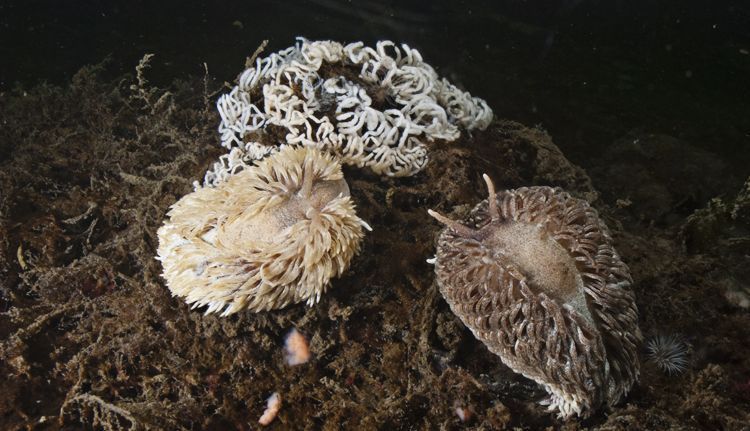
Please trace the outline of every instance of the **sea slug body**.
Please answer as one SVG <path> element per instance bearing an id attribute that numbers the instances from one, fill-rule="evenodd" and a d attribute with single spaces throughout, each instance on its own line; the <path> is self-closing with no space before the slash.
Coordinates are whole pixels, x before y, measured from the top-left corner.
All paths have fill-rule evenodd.
<path id="1" fill-rule="evenodd" d="M 163 264 L 163 275 L 173 295 L 182 297 L 195 307 L 207 305 L 206 313 L 218 312 L 228 315 L 244 309 L 259 311 L 275 309 L 299 302 L 315 304 L 326 290 L 332 277 L 338 277 L 347 269 L 352 258 L 357 252 L 368 225 L 357 216 L 339 163 L 315 149 L 287 147 L 231 176 L 228 180 L 213 187 L 200 187 L 174 204 L 168 214 L 168 219 L 158 232 L 159 241 L 158 258 Z"/>
<path id="2" fill-rule="evenodd" d="M 608 230 L 592 207 L 558 188 L 544 187 L 527 187 L 495 193 L 491 180 L 485 175 L 490 197 L 476 206 L 465 223 L 459 223 L 430 210 L 431 215 L 447 226 L 440 235 L 434 264 L 439 288 L 452 310 L 477 337 L 510 368 L 541 384 L 551 396 L 542 403 L 561 417 L 586 416 L 602 405 L 613 405 L 626 395 L 639 377 L 638 347 L 642 340 L 630 273 L 615 250 Z"/>

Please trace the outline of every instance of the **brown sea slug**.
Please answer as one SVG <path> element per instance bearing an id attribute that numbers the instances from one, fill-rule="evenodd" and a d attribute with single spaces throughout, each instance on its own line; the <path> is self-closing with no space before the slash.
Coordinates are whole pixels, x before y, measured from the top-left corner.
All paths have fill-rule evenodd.
<path id="1" fill-rule="evenodd" d="M 485 175 L 490 197 L 476 206 L 463 225 L 430 210 L 431 215 L 448 227 L 440 235 L 434 264 L 439 288 L 452 310 L 477 337 L 510 368 L 541 384 L 551 396 L 542 403 L 562 417 L 587 416 L 599 406 L 616 404 L 629 390 L 639 377 L 638 347 L 642 340 L 629 270 L 615 250 L 607 228 L 587 202 L 574 198 L 559 188 L 527 187 L 495 193 L 491 180 Z"/>
<path id="2" fill-rule="evenodd" d="M 159 241 L 158 258 L 163 264 L 163 275 L 171 292 L 196 307 L 208 304 L 207 313 L 220 312 L 226 315 L 245 309 L 256 311 L 280 308 L 290 304 L 305 301 L 310 305 L 316 303 L 327 288 L 331 278 L 342 274 L 359 248 L 364 229 L 370 227 L 357 216 L 339 163 L 315 149 L 286 147 L 214 187 L 200 187 L 174 204 L 168 214 L 169 218 L 158 232 Z"/>

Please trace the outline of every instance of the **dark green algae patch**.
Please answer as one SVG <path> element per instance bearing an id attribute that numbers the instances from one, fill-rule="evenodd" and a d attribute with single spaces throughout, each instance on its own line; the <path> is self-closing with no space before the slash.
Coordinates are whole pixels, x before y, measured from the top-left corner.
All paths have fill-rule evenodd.
<path id="1" fill-rule="evenodd" d="M 109 79 L 101 66 L 83 68 L 66 88 L 44 85 L 0 94 L 0 368 L 0 429 L 240 429 L 256 429 L 268 395 L 279 391 L 284 402 L 270 429 L 563 429 L 567 430 L 746 429 L 750 416 L 750 317 L 745 301 L 750 235 L 750 185 L 722 189 L 729 182 L 713 185 L 683 166 L 699 165 L 706 155 L 670 138 L 648 135 L 652 143 L 639 149 L 615 146 L 588 172 L 570 163 L 543 130 L 497 119 L 485 132 L 465 133 L 457 142 L 432 144 L 428 167 L 415 177 L 390 179 L 348 166 L 345 171 L 359 215 L 374 227 L 348 271 L 312 309 L 301 304 L 278 311 L 255 314 L 244 312 L 228 317 L 206 316 L 171 296 L 159 275 L 161 268 L 155 257 L 156 233 L 170 204 L 192 190 L 192 184 L 223 151 L 218 144 L 215 96 L 225 90 L 208 76 L 175 83 L 165 90 L 152 87 L 140 76 Z M 431 266 L 424 261 L 432 255 L 440 226 L 425 214 L 430 207 L 459 220 L 486 195 L 481 173 L 491 176 L 498 189 L 535 185 L 558 185 L 597 207 L 613 233 L 617 249 L 632 269 L 643 334 L 680 333 L 691 345 L 690 368 L 679 376 L 667 376 L 644 359 L 641 381 L 622 404 L 586 419 L 557 420 L 536 403 L 546 395 L 536 384 L 510 371 L 462 326 L 438 293 Z M 282 337 L 294 326 L 309 338 L 313 360 L 295 368 L 283 364 Z M 705 177 L 721 178 L 721 165 L 709 164 Z M 468 421 L 459 421 L 457 406 L 471 411 Z M 627 174 L 639 188 L 628 188 Z"/>

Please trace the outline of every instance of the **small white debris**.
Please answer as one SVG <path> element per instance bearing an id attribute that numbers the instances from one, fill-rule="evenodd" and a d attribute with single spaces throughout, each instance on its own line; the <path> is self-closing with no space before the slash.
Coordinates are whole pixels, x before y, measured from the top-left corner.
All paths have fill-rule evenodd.
<path id="1" fill-rule="evenodd" d="M 281 404 L 281 398 L 279 392 L 274 392 L 267 400 L 267 406 L 263 414 L 258 421 L 259 424 L 265 426 L 269 425 L 275 418 L 280 410 Z"/>
<path id="2" fill-rule="evenodd" d="M 288 365 L 292 366 L 304 364 L 309 361 L 311 355 L 306 338 L 295 328 L 290 331 L 285 340 L 285 360 Z"/>
<path id="3" fill-rule="evenodd" d="M 459 406 L 455 408 L 455 411 L 461 422 L 466 422 L 471 419 L 472 415 L 472 411 L 468 408 Z"/>
<path id="4" fill-rule="evenodd" d="M 23 254 L 23 248 L 21 244 L 19 244 L 16 254 L 18 263 L 21 268 L 21 270 L 25 270 L 24 271 L 28 269 L 28 266 L 25 261 Z"/>

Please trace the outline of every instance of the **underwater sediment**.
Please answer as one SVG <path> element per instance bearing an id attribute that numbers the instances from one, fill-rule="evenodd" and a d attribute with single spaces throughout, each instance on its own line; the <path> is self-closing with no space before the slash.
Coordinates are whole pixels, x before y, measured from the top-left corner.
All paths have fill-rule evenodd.
<path id="1" fill-rule="evenodd" d="M 343 167 L 358 215 L 373 227 L 349 267 L 314 308 L 300 304 L 271 312 L 239 312 L 225 318 L 193 311 L 166 288 L 156 259 L 157 233 L 169 206 L 189 192 L 223 150 L 216 145 L 216 124 L 220 123 L 211 98 L 221 89 L 208 78 L 175 83 L 167 89 L 153 88 L 133 77 L 108 81 L 95 66 L 81 70 L 67 87 L 40 86 L 3 94 L 0 100 L 0 355 L 0 371 L 6 379 L 0 390 L 0 429 L 254 429 L 270 395 L 278 392 L 284 401 L 272 426 L 281 429 L 483 429 L 565 427 L 584 429 L 741 429 L 749 420 L 750 395 L 750 317 L 738 297 L 744 290 L 728 274 L 741 275 L 747 269 L 748 203 L 746 190 L 731 190 L 719 200 L 704 201 L 695 212 L 660 204 L 659 221 L 653 223 L 646 201 L 611 192 L 621 189 L 621 178 L 595 177 L 568 161 L 543 130 L 500 119 L 449 144 L 436 140 L 423 171 L 409 178 L 383 178 L 367 170 Z M 431 207 L 455 219 L 463 219 L 475 204 L 486 197 L 481 174 L 488 173 L 499 190 L 538 185 L 558 186 L 595 207 L 610 229 L 616 249 L 630 268 L 643 334 L 682 333 L 694 348 L 687 371 L 671 377 L 644 361 L 640 381 L 622 402 L 582 421 L 560 421 L 537 406 L 546 391 L 503 365 L 455 316 L 440 295 L 428 257 L 433 256 L 441 226 L 425 213 Z M 307 337 L 312 357 L 307 363 L 292 367 L 284 363 L 284 336 L 294 327 Z M 701 179 L 685 174 L 682 184 L 699 183 Z"/>

